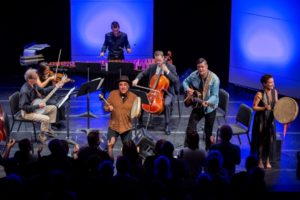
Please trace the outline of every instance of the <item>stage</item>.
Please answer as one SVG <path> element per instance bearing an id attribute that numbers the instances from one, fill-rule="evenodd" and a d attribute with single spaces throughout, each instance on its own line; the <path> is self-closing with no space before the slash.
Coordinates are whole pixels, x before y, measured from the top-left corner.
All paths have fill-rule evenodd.
<path id="1" fill-rule="evenodd" d="M 277 123 L 277 133 L 281 140 L 281 151 L 279 160 L 273 159 L 271 163 L 272 169 L 265 170 L 265 180 L 270 191 L 276 191 L 300 192 L 300 181 L 296 179 L 296 175 L 297 161 L 296 154 L 300 149 L 300 120 L 298 116 L 294 122 L 289 126 L 285 138 L 282 137 L 283 125 Z M 183 147 L 184 136 L 191 108 L 186 108 L 183 104 L 183 95 L 180 93 L 179 100 L 181 112 L 181 116 L 179 116 L 177 101 L 174 101 L 173 110 L 171 118 L 171 126 L 172 134 L 168 136 L 164 132 L 164 119 L 163 115 L 154 115 L 148 128 L 147 133 L 158 138 L 163 138 L 173 143 L 175 148 L 174 156 L 176 156 L 178 151 Z M 86 134 L 80 130 L 87 128 L 87 118 L 79 115 L 87 111 L 87 100 L 86 96 L 77 97 L 73 95 L 70 100 L 69 125 L 69 134 L 72 140 L 82 146 L 87 144 Z M 232 85 L 221 87 L 230 93 L 229 109 L 227 119 L 227 123 L 234 123 L 235 118 L 240 104 L 244 103 L 250 106 L 252 105 L 252 101 L 255 91 L 249 90 Z M 98 118 L 90 118 L 90 129 L 99 129 L 102 134 L 107 133 L 108 122 L 111 115 L 103 110 L 103 105 L 98 96 L 101 91 L 97 91 L 90 94 L 90 103 L 91 113 L 95 114 Z M 9 85 L 1 85 L 0 102 L 11 119 L 8 97 L 15 92 L 19 90 L 18 83 L 14 84 L 12 83 Z M 23 124 L 19 132 L 16 132 L 18 123 L 10 136 L 18 141 L 23 138 L 30 138 L 34 141 L 34 136 L 31 124 Z M 242 161 L 237 167 L 237 171 L 245 170 L 245 159 L 250 153 L 248 140 L 246 135 L 241 135 L 241 145 Z M 198 129 L 200 136 L 200 148 L 204 148 L 203 133 L 203 120 L 198 125 Z M 119 138 L 114 149 L 114 156 L 117 157 L 121 152 L 121 140 Z M 57 138 L 64 139 L 67 137 L 67 130 L 63 129 L 54 132 L 58 134 Z M 49 152 L 47 145 L 50 139 L 48 138 L 47 142 L 41 155 L 47 155 Z M 239 144 L 237 137 L 233 135 L 232 142 L 235 144 Z M 17 143 L 9 155 L 12 156 L 18 147 Z M 148 114 L 144 112 L 144 124 L 146 124 Z M 1 177 L 5 176 L 2 166 L 0 172 Z M 218 126 L 216 121 L 213 133 L 215 134 Z M 34 143 L 34 151 L 36 152 L 38 145 Z M 74 85 L 68 85 L 63 88 L 70 88 Z M 72 150 L 73 145 L 70 144 L 70 155 Z M 37 125 L 37 130 L 39 130 L 39 125 Z M 79 80 L 76 85 L 81 81 Z M 4 145 L 2 141 L 1 145 Z"/>

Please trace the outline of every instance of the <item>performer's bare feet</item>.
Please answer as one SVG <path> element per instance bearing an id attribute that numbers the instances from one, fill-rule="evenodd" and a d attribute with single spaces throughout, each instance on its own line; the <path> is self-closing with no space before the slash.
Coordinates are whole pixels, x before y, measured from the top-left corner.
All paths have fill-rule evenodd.
<path id="1" fill-rule="evenodd" d="M 262 160 L 260 158 L 258 165 L 259 168 L 264 169 L 264 166 Z"/>

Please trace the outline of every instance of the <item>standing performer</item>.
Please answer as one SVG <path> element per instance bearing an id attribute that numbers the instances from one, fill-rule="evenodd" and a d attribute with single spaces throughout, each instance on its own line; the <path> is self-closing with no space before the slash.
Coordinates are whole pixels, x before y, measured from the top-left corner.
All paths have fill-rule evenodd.
<path id="1" fill-rule="evenodd" d="M 123 48 L 126 48 L 127 53 L 129 53 L 131 52 L 131 48 L 129 43 L 128 38 L 126 33 L 120 31 L 120 26 L 118 22 L 117 21 L 113 21 L 111 25 L 111 27 L 112 31 L 108 33 L 105 34 L 105 40 L 101 50 L 100 57 L 103 57 L 106 50 L 108 48 L 109 53 L 108 54 L 108 60 L 124 60 L 124 53 Z"/>
<path id="2" fill-rule="evenodd" d="M 212 132 L 216 114 L 216 108 L 218 107 L 219 99 L 219 88 L 220 80 L 216 74 L 208 70 L 208 66 L 207 61 L 203 58 L 199 58 L 197 61 L 197 70 L 191 73 L 183 82 L 183 86 L 185 91 L 188 96 L 185 100 L 189 98 L 197 100 L 196 105 L 193 109 L 190 115 L 188 124 L 188 128 L 195 130 L 197 130 L 197 125 L 200 120 L 205 116 L 205 122 L 204 131 L 206 136 L 205 139 L 206 146 L 206 150 L 208 150 L 214 140 L 212 136 Z M 192 96 L 198 96 L 195 98 Z"/>
<path id="3" fill-rule="evenodd" d="M 132 124 L 130 115 L 134 102 L 137 97 L 135 94 L 129 91 L 129 86 L 130 82 L 127 76 L 122 75 L 118 81 L 118 90 L 114 90 L 110 92 L 109 96 L 104 106 L 105 111 L 111 112 L 111 118 L 109 122 L 109 126 L 107 134 L 108 138 L 108 148 L 113 148 L 114 145 L 118 136 L 121 136 L 122 142 L 123 143 L 132 139 Z"/>
<path id="4" fill-rule="evenodd" d="M 276 89 L 274 89 L 274 80 L 272 75 L 266 74 L 261 77 L 260 81 L 263 87 L 263 90 L 256 93 L 253 103 L 253 108 L 256 112 L 254 118 L 252 130 L 251 149 L 251 154 L 257 154 L 259 162 L 259 167 L 262 168 L 266 167 L 268 169 L 272 167 L 270 163 L 270 155 L 271 145 L 274 140 L 276 136 L 276 132 L 273 111 L 275 105 L 278 100 L 278 94 Z M 263 162 L 264 158 L 266 161 L 266 166 L 264 166 Z"/>

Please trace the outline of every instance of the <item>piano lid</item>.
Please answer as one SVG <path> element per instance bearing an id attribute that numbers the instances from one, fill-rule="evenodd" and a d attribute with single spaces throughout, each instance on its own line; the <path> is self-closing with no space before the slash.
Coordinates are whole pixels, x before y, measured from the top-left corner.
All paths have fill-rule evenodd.
<path id="1" fill-rule="evenodd" d="M 23 67 L 24 65 L 26 66 L 34 64 L 36 64 L 39 62 L 40 62 L 44 61 L 44 57 L 41 52 L 42 52 L 42 50 L 48 47 L 50 47 L 50 45 L 46 44 L 40 44 L 32 43 L 28 45 L 27 45 L 24 47 L 23 56 L 20 56 L 20 63 Z"/>
<path id="2" fill-rule="evenodd" d="M 23 57 L 24 55 L 24 57 L 29 56 L 33 56 L 39 53 L 37 52 L 40 51 L 48 47 L 50 47 L 50 45 L 46 44 L 30 44 L 32 45 L 28 45 L 24 47 Z"/>

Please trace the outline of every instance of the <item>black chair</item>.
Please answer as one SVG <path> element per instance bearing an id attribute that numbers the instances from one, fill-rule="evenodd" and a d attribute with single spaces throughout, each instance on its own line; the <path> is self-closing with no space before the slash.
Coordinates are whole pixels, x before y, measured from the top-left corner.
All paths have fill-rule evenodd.
<path id="1" fill-rule="evenodd" d="M 227 121 L 226 118 L 228 113 L 229 101 L 230 96 L 228 92 L 223 89 L 219 89 L 219 102 L 218 107 L 216 111 L 216 119 L 219 127 L 220 123 L 221 124 L 219 119 L 222 117 L 226 125 Z"/>
<path id="2" fill-rule="evenodd" d="M 216 110 L 216 117 L 217 125 L 219 126 L 221 125 L 220 120 L 220 118 L 223 118 L 223 122 L 224 120 L 225 124 L 227 124 L 227 120 L 226 118 L 228 113 L 229 101 L 230 96 L 228 92 L 223 89 L 219 89 L 219 102 L 218 106 Z M 205 140 L 205 134 L 203 134 L 203 140 Z M 218 135 L 218 129 L 217 131 L 217 137 Z M 201 130 L 204 131 L 204 128 Z"/>
<path id="3" fill-rule="evenodd" d="M 175 94 L 176 96 L 174 97 L 174 101 L 177 101 L 178 113 L 180 119 L 181 117 L 181 113 L 180 98 L 180 92 L 181 84 L 179 80 L 175 86 Z M 174 107 L 173 103 L 175 102 L 172 102 L 171 109 L 171 116 L 173 112 L 173 105 Z"/>
<path id="4" fill-rule="evenodd" d="M 37 141 L 36 134 L 36 130 L 34 121 L 23 119 L 21 115 L 21 109 L 19 107 L 19 98 L 20 94 L 19 91 L 18 91 L 9 96 L 9 103 L 11 111 L 12 119 L 12 125 L 10 129 L 10 132 L 12 132 L 15 124 L 17 122 L 19 122 L 19 126 L 18 127 L 17 132 L 19 131 L 21 126 L 23 122 L 26 123 L 31 123 L 33 127 L 34 133 L 35 141 Z"/>
<path id="5" fill-rule="evenodd" d="M 250 140 L 249 133 L 251 125 L 253 111 L 252 108 L 251 108 L 245 104 L 241 104 L 238 111 L 236 118 L 235 123 L 231 124 L 228 124 L 232 127 L 233 133 L 233 135 L 237 135 L 238 137 L 239 143 L 241 146 L 241 142 L 240 135 L 245 134 L 247 135 L 248 141 L 250 145 Z M 217 131 L 217 139 L 218 137 L 218 132 L 220 131 Z"/>

